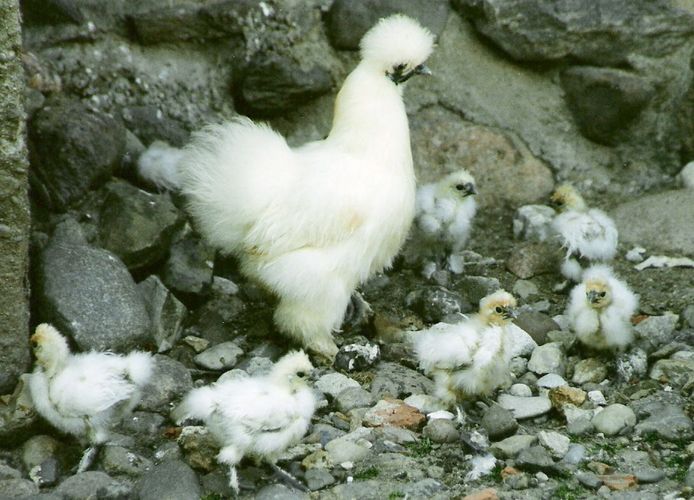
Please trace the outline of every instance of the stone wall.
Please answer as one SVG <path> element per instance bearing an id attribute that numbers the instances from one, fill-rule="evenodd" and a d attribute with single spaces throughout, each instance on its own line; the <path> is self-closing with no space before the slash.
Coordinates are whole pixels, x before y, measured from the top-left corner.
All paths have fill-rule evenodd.
<path id="1" fill-rule="evenodd" d="M 3 361 L 0 365 L 0 394 L 10 391 L 16 383 L 19 375 L 29 367 L 28 331 L 29 309 L 27 272 L 30 216 L 27 192 L 27 180 L 28 164 L 25 138 L 24 85 L 23 72 L 20 60 L 21 52 L 19 5 L 16 0 L 0 0 L 0 349 Z"/>

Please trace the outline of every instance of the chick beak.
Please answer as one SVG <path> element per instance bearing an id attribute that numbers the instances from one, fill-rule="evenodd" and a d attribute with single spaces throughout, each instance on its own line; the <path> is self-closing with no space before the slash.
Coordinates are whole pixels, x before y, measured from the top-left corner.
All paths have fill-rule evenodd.
<path id="1" fill-rule="evenodd" d="M 320 375 L 320 374 L 319 370 L 315 369 L 314 369 L 310 371 L 307 378 L 310 382 L 314 382 L 317 381 Z"/>
<path id="2" fill-rule="evenodd" d="M 423 64 L 419 64 L 414 70 L 414 74 L 421 75 L 430 76 L 433 74 L 429 67 Z"/>
<path id="3" fill-rule="evenodd" d="M 503 315 L 505 319 L 513 319 L 517 318 L 517 313 L 515 309 L 510 307 L 506 307 L 508 308 L 504 308 L 504 310 Z"/>
<path id="4" fill-rule="evenodd" d="M 466 196 L 475 195 L 477 194 L 477 191 L 475 185 L 471 183 L 465 183 L 464 186 L 464 191 Z"/>
<path id="5" fill-rule="evenodd" d="M 601 298 L 598 293 L 597 291 L 591 290 L 587 292 L 587 297 L 590 303 L 595 304 L 599 303 Z"/>
<path id="6" fill-rule="evenodd" d="M 35 334 L 31 336 L 29 340 L 30 340 L 30 343 L 34 349 L 35 348 L 39 345 L 39 340 L 36 334 Z"/>

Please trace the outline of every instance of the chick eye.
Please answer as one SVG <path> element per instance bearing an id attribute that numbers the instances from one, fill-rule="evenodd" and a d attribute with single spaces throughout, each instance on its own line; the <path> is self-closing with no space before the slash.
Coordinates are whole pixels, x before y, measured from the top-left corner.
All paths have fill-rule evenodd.
<path id="1" fill-rule="evenodd" d="M 300 372 L 297 372 L 297 376 L 300 378 L 302 378 L 306 376 L 306 372 L 302 371 L 298 371 Z"/>
<path id="2" fill-rule="evenodd" d="M 397 72 L 401 72 L 405 69 L 407 65 L 404 62 L 393 67 L 394 71 Z"/>
<path id="3" fill-rule="evenodd" d="M 465 188 L 464 184 L 458 184 L 454 187 L 458 190 L 461 191 L 465 189 Z"/>
<path id="4" fill-rule="evenodd" d="M 605 293 L 607 292 L 603 291 L 598 294 L 601 297 L 603 297 L 607 294 Z"/>
<path id="5" fill-rule="evenodd" d="M 497 306 L 495 309 L 496 312 L 498 313 L 502 313 L 503 310 L 502 309 L 500 306 Z"/>

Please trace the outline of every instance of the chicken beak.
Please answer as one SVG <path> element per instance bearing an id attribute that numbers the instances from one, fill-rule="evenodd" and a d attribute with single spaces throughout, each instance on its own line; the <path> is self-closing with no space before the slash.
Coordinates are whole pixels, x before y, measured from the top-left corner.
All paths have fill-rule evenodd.
<path id="1" fill-rule="evenodd" d="M 509 307 L 504 309 L 504 315 L 505 319 L 516 319 L 517 317 L 517 313 L 515 309 Z"/>
<path id="2" fill-rule="evenodd" d="M 600 297 L 597 291 L 592 290 L 587 292 L 587 297 L 590 303 L 595 304 L 596 304 L 600 302 Z"/>
<path id="3" fill-rule="evenodd" d="M 424 64 L 420 64 L 422 65 L 417 66 L 414 71 L 415 74 L 420 75 L 430 76 L 433 74 L 429 67 Z"/>
<path id="4" fill-rule="evenodd" d="M 467 183 L 464 185 L 465 189 L 466 196 L 472 195 L 476 195 L 477 191 L 475 185 L 471 183 Z"/>
<path id="5" fill-rule="evenodd" d="M 314 382 L 317 381 L 320 375 L 320 374 L 319 370 L 315 369 L 311 370 L 307 378 L 310 382 Z"/>

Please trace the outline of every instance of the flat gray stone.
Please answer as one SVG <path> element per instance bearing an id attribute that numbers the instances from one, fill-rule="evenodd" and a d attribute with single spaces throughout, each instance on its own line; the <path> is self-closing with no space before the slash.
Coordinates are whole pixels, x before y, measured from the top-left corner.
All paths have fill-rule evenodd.
<path id="1" fill-rule="evenodd" d="M 511 411 L 499 405 L 494 404 L 485 411 L 482 418 L 481 424 L 491 440 L 497 440 L 502 439 L 514 434 L 518 428 L 518 424 Z"/>
<path id="2" fill-rule="evenodd" d="M 595 383 L 599 383 L 605 379 L 607 375 L 607 368 L 602 362 L 595 358 L 587 358 L 579 361 L 574 368 L 574 373 L 572 377 L 572 383 L 580 385 L 591 382 Z"/>
<path id="3" fill-rule="evenodd" d="M 181 397 L 187 392 L 193 388 L 193 382 L 189 371 L 183 364 L 167 356 L 161 355 L 154 355 L 155 365 L 150 382 L 143 390 L 143 396 L 139 406 L 143 411 L 164 412 L 168 413 L 168 408 L 167 404 L 175 398 Z"/>
<path id="4" fill-rule="evenodd" d="M 566 358 L 560 343 L 556 342 L 551 342 L 535 348 L 528 364 L 528 369 L 533 372 L 539 375 L 550 373 L 554 373 L 563 376 L 566 368 Z"/>
<path id="5" fill-rule="evenodd" d="M 180 338 L 183 331 L 183 322 L 186 318 L 187 312 L 185 305 L 176 298 L 174 294 L 170 292 L 156 275 L 151 275 L 136 285 L 143 299 L 151 324 L 151 333 L 159 353 L 165 352 L 171 349 Z"/>
<path id="6" fill-rule="evenodd" d="M 99 498 L 116 500 L 129 497 L 132 493 L 132 486 L 128 483 L 118 481 L 101 471 L 86 471 L 67 478 L 58 487 L 55 492 L 61 495 L 66 499 L 71 500 L 83 500 L 87 498 Z"/>
<path id="7" fill-rule="evenodd" d="M 381 362 L 376 366 L 374 379 L 371 384 L 371 391 L 375 398 L 380 399 L 386 396 L 398 398 L 404 398 L 413 394 L 432 394 L 434 388 L 431 380 L 415 370 L 408 368 L 396 363 L 388 362 Z"/>
<path id="8" fill-rule="evenodd" d="M 514 418 L 519 419 L 529 418 L 539 416 L 549 412 L 552 407 L 551 401 L 546 397 L 542 396 L 534 397 L 519 397 L 506 394 L 501 394 L 498 398 L 499 405 L 509 410 L 513 413 Z"/>
<path id="9" fill-rule="evenodd" d="M 235 366 L 239 357 L 243 355 L 244 351 L 234 342 L 228 341 L 216 345 L 202 352 L 194 357 L 195 363 L 204 368 L 211 370 L 227 370 Z"/>
<path id="10" fill-rule="evenodd" d="M 155 466 L 146 474 L 142 476 L 136 487 L 136 490 L 140 500 L 187 500 L 200 497 L 202 493 L 198 479 L 194 471 L 185 463 L 179 460 L 169 460 Z"/>
<path id="11" fill-rule="evenodd" d="M 455 443 L 460 441 L 460 434 L 452 421 L 444 419 L 435 419 L 429 421 L 422 431 L 422 435 L 427 438 L 436 443 Z"/>
<path id="12" fill-rule="evenodd" d="M 554 463 L 548 451 L 543 446 L 531 446 L 522 450 L 515 459 L 515 463 L 519 468 L 533 472 L 546 471 L 554 467 Z"/>
<path id="13" fill-rule="evenodd" d="M 537 437 L 532 435 L 514 435 L 491 445 L 490 450 L 496 457 L 503 458 L 512 458 L 519 454 L 522 450 L 527 448 L 537 441 Z"/>
<path id="14" fill-rule="evenodd" d="M 315 382 L 315 387 L 323 393 L 335 398 L 344 390 L 351 387 L 356 388 L 361 388 L 360 384 L 355 380 L 340 373 L 335 372 L 329 373 L 322 376 Z"/>
<path id="15" fill-rule="evenodd" d="M 634 426 L 637 420 L 634 411 L 630 408 L 621 404 L 613 404 L 606 407 L 592 418 L 592 423 L 596 430 L 603 433 L 607 436 L 611 436 L 616 435 L 625 430 Z"/>
<path id="16" fill-rule="evenodd" d="M 336 399 L 336 404 L 339 411 L 346 413 L 355 408 L 362 408 L 371 406 L 376 402 L 372 394 L 361 387 L 348 387 L 339 393 Z"/>
<path id="17" fill-rule="evenodd" d="M 694 435 L 694 425 L 691 420 L 685 413 L 682 408 L 676 405 L 668 404 L 662 406 L 651 413 L 649 417 L 637 424 L 635 429 L 638 434 L 655 434 L 664 439 L 671 441 L 683 439 L 691 439 Z"/>

